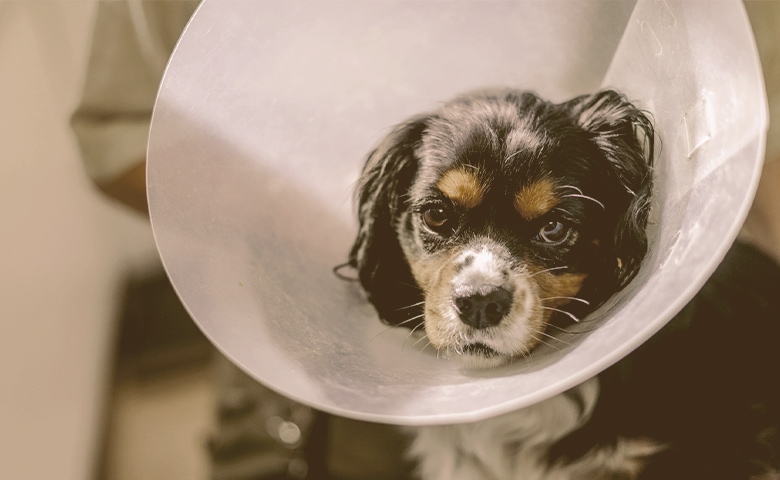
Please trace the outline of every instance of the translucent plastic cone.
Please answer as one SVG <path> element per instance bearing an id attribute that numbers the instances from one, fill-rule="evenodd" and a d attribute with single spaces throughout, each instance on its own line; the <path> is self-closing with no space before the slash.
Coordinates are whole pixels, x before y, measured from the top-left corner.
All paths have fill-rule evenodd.
<path id="1" fill-rule="evenodd" d="M 748 21 L 740 1 L 590 2 L 468 2 L 346 1 L 224 2 L 205 0 L 188 27 L 172 59 L 159 94 L 149 145 L 148 177 L 151 218 L 162 259 L 174 285 L 198 325 L 225 354 L 258 380 L 282 393 L 321 410 L 364 420 L 411 425 L 450 423 L 477 420 L 535 403 L 580 383 L 622 358 L 661 328 L 692 297 L 723 257 L 748 211 L 761 169 L 767 118 L 761 71 Z M 555 101 L 613 86 L 654 115 L 660 138 L 649 258 L 637 279 L 622 293 L 590 317 L 587 334 L 565 335 L 508 366 L 482 372 L 466 371 L 408 336 L 408 329 L 384 327 L 355 284 L 337 279 L 331 269 L 346 260 L 357 226 L 352 190 L 367 153 L 395 124 L 466 91 L 495 86 L 529 89 Z"/>

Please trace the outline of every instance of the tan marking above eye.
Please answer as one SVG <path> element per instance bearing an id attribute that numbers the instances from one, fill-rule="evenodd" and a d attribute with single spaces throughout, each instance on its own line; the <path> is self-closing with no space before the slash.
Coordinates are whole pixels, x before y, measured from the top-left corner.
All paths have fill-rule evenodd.
<path id="1" fill-rule="evenodd" d="M 541 273 L 537 275 L 532 273 L 534 279 L 538 285 L 540 298 L 549 300 L 543 303 L 544 306 L 553 307 L 561 306 L 570 302 L 572 298 L 578 294 L 588 276 L 586 273 L 567 273 L 556 275 L 547 272 Z M 535 272 L 532 267 L 531 272 Z"/>
<path id="2" fill-rule="evenodd" d="M 530 184 L 520 189 L 517 193 L 514 200 L 514 207 L 517 212 L 527 220 L 532 220 L 540 217 L 550 211 L 560 200 L 556 193 L 556 187 L 553 181 L 546 179 L 541 179 Z"/>
<path id="3" fill-rule="evenodd" d="M 461 168 L 456 168 L 445 173 L 437 184 L 438 189 L 446 196 L 456 204 L 466 208 L 474 208 L 482 203 L 485 193 L 485 187 L 474 172 Z"/>

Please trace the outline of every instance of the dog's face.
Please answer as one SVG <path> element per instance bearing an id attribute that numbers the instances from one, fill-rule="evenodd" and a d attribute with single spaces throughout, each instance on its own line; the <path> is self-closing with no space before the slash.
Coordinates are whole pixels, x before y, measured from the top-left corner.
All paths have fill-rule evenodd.
<path id="1" fill-rule="evenodd" d="M 646 251 L 645 227 L 649 205 L 653 132 L 649 119 L 617 93 L 607 91 L 558 104 L 547 103 L 532 93 L 510 91 L 457 98 L 432 114 L 418 117 L 396 128 L 369 157 L 361 179 L 359 198 L 360 229 L 350 259 L 369 298 L 386 323 L 416 327 L 422 322 L 431 345 L 470 366 L 492 366 L 529 353 L 546 336 L 545 329 L 553 314 L 576 320 L 617 291 L 633 277 Z"/>

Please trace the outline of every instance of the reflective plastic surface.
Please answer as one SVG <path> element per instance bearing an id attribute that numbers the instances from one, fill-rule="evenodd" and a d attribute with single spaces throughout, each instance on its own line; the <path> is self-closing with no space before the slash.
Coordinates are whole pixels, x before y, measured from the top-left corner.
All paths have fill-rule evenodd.
<path id="1" fill-rule="evenodd" d="M 247 2 L 206 0 L 190 23 L 172 59 L 161 88 L 153 120 L 148 159 L 148 181 L 151 218 L 161 256 L 174 285 L 198 325 L 225 354 L 265 385 L 321 410 L 365 420 L 412 425 L 473 421 L 532 404 L 578 384 L 622 358 L 663 326 L 692 297 L 719 262 L 736 235 L 751 202 L 761 168 L 767 120 L 766 103 L 759 64 L 746 15 L 739 1 L 550 2 L 267 1 Z M 650 254 L 638 278 L 615 299 L 588 318 L 587 333 L 565 336 L 506 367 L 480 372 L 464 370 L 407 337 L 408 330 L 384 327 L 355 284 L 337 279 L 330 269 L 346 260 L 357 226 L 352 190 L 366 154 L 391 126 L 460 93 L 493 85 L 531 89 L 554 101 L 606 87 L 616 87 L 654 116 L 660 139 Z"/>

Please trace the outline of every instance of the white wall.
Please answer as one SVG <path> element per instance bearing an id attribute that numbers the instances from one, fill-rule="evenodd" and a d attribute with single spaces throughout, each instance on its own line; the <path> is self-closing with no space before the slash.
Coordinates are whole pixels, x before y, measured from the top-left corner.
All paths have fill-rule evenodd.
<path id="1" fill-rule="evenodd" d="M 153 240 L 146 220 L 103 199 L 92 187 L 81 168 L 79 155 L 67 121 L 78 97 L 86 61 L 95 1 L 0 1 L 0 461 L 4 478 L 84 480 L 93 474 L 100 422 L 106 394 L 110 350 L 114 333 L 120 280 L 128 271 L 146 269 L 157 263 Z"/>

